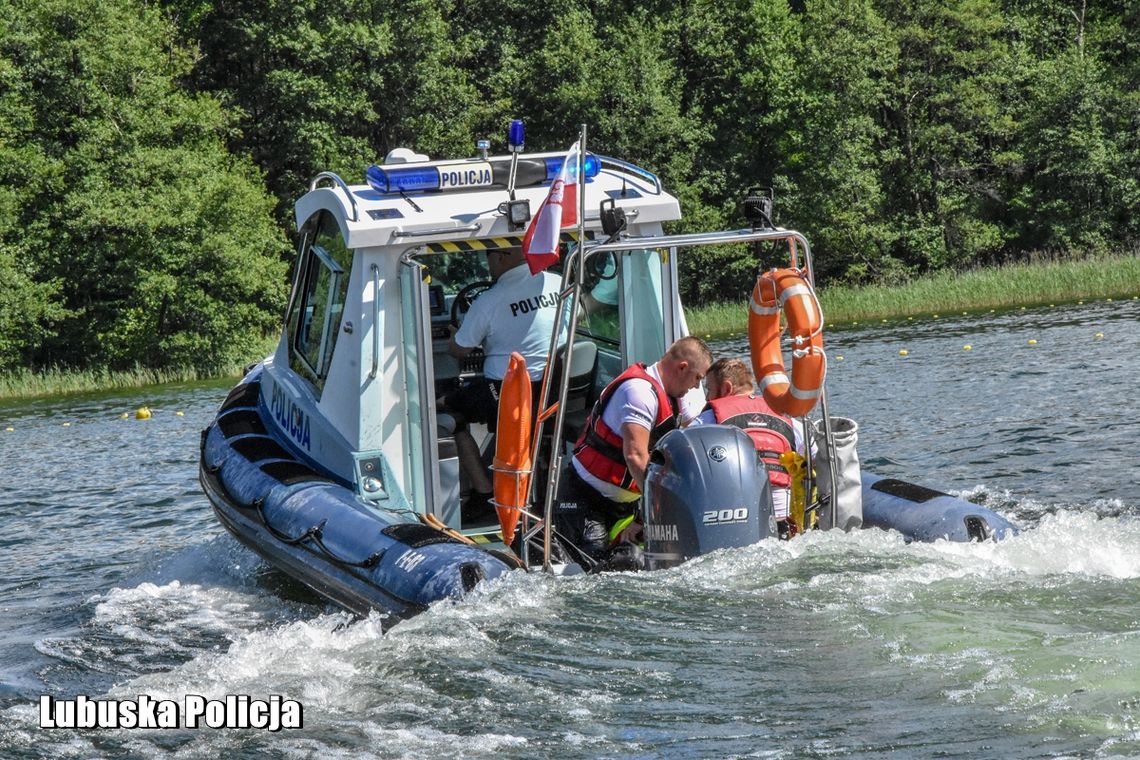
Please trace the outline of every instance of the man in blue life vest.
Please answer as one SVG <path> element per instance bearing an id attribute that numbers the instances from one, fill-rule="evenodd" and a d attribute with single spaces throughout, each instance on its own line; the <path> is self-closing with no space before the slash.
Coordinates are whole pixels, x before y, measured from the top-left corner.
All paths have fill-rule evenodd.
<path id="1" fill-rule="evenodd" d="M 776 412 L 767 404 L 762 395 L 754 395 L 753 373 L 741 359 L 722 358 L 712 364 L 706 376 L 705 386 L 708 402 L 703 412 L 690 424 L 724 424 L 737 426 L 749 434 L 767 471 L 772 488 L 773 506 L 781 537 L 790 537 L 788 520 L 792 477 L 780 462 L 780 454 L 794 450 L 802 456 L 806 456 L 802 429 L 791 418 Z"/>
<path id="2" fill-rule="evenodd" d="M 443 407 L 456 418 L 455 442 L 460 465 L 471 486 L 470 494 L 462 509 L 462 519 L 466 523 L 494 520 L 495 512 L 490 502 L 493 484 L 481 461 L 479 447 L 465 423 L 483 423 L 493 432 L 497 423 L 499 389 L 508 367 L 510 354 L 517 351 L 525 358 L 529 375 L 537 392 L 546 366 L 551 337 L 557 316 L 557 299 L 561 284 L 561 275 L 547 271 L 532 276 L 520 248 L 486 251 L 489 272 L 494 285 L 474 299 L 461 325 L 450 337 L 448 353 L 462 359 L 481 346 L 484 352 L 483 377 L 469 381 L 443 398 Z M 559 333 L 566 334 L 568 321 L 565 317 Z"/>
<path id="3" fill-rule="evenodd" d="M 559 490 L 557 519 L 560 532 L 578 548 L 595 560 L 604 557 L 611 544 L 610 529 L 620 520 L 637 513 L 651 450 L 659 438 L 696 413 L 697 409 L 685 408 L 683 400 L 689 391 L 699 386 L 713 360 L 708 346 L 698 338 L 689 335 L 673 343 L 659 361 L 650 366 L 640 363 L 630 366 L 604 389 L 587 420 Z M 620 541 L 636 540 L 636 536 L 621 536 Z"/>

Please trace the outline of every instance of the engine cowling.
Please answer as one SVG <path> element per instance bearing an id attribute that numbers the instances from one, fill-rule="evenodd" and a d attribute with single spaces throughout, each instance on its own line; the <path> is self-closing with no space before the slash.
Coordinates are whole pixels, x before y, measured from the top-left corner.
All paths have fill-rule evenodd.
<path id="1" fill-rule="evenodd" d="M 738 428 L 724 425 L 699 425 L 673 431 L 662 438 L 652 452 L 646 478 L 645 535 L 645 564 L 648 569 L 666 568 L 717 549 L 750 545 L 775 534 L 776 530 L 769 479 L 750 437 Z"/>

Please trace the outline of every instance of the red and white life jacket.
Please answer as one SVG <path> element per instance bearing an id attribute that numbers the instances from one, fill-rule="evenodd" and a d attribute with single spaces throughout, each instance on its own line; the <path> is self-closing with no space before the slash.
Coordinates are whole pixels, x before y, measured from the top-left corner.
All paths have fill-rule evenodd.
<path id="1" fill-rule="evenodd" d="M 677 426 L 677 413 L 674 400 L 668 396 L 663 386 L 648 372 L 645 363 L 638 363 L 631 366 L 609 384 L 602 392 L 588 418 L 574 450 L 574 457 L 590 474 L 601 481 L 608 482 L 628 491 L 635 492 L 640 490 L 626 464 L 623 449 L 623 440 L 619 431 L 611 430 L 603 418 L 606 406 L 620 385 L 632 379 L 642 379 L 648 381 L 656 392 L 658 404 L 657 416 L 649 437 L 649 446 L 651 450 L 659 438 Z"/>
<path id="2" fill-rule="evenodd" d="M 790 419 L 774 412 L 762 397 L 734 395 L 719 398 L 708 402 L 707 407 L 713 410 L 717 423 L 738 426 L 750 436 L 767 470 L 770 481 L 775 487 L 788 488 L 791 482 L 790 475 L 780 462 L 780 454 L 794 450 L 794 430 Z"/>

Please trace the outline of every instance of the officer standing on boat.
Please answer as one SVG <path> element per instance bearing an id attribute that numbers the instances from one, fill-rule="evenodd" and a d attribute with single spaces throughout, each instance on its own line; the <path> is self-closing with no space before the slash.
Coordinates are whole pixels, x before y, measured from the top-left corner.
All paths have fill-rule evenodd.
<path id="1" fill-rule="evenodd" d="M 788 538 L 795 534 L 794 523 L 789 523 L 789 511 L 792 476 L 780 461 L 781 454 L 792 451 L 806 457 L 804 434 L 801 427 L 794 424 L 792 418 L 773 411 L 762 396 L 754 393 L 754 380 L 752 372 L 742 360 L 734 358 L 722 358 L 713 363 L 706 376 L 705 385 L 708 403 L 705 409 L 691 424 L 725 424 L 737 426 L 750 435 L 766 468 L 770 482 L 774 511 L 781 538 Z"/>
<path id="2" fill-rule="evenodd" d="M 546 271 L 532 276 L 520 248 L 487 250 L 486 255 L 493 286 L 474 299 L 461 325 L 450 337 L 449 353 L 461 359 L 481 345 L 484 354 L 483 377 L 469 381 L 443 398 L 443 407 L 457 419 L 455 439 L 460 464 L 471 485 L 471 492 L 461 511 L 464 523 L 494 519 L 495 511 L 490 503 L 493 485 L 482 463 L 478 446 L 465 423 L 483 423 L 493 432 L 497 422 L 499 390 L 508 367 L 510 354 L 517 351 L 525 358 L 529 375 L 537 391 L 546 366 L 551 337 L 557 316 L 557 299 L 561 284 L 560 275 Z M 567 322 L 565 318 L 559 333 L 566 334 Z"/>
<path id="3" fill-rule="evenodd" d="M 619 521 L 636 515 L 649 461 L 649 453 L 659 438 L 696 413 L 683 400 L 690 390 L 698 387 L 712 363 L 712 355 L 707 345 L 698 338 L 689 335 L 673 343 L 659 361 L 650 366 L 640 363 L 630 366 L 604 389 L 588 418 L 575 448 L 571 466 L 563 478 L 559 496 L 557 520 L 561 533 L 594 559 L 604 559 L 611 544 L 636 542 L 636 536 L 628 535 L 611 538 L 610 532 Z M 639 563 L 632 559 L 631 568 Z"/>

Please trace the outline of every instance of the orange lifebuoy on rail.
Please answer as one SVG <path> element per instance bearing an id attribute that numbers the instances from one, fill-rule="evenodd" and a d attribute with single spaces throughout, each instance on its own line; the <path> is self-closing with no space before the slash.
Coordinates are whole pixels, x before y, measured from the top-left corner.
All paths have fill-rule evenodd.
<path id="1" fill-rule="evenodd" d="M 822 316 L 814 291 L 797 269 L 775 269 L 759 275 L 750 300 L 749 331 L 752 364 L 759 388 L 768 404 L 776 411 L 789 416 L 804 416 L 813 408 L 821 395 L 826 372 L 826 359 L 823 351 Z M 780 342 L 780 312 L 785 314 L 793 344 L 791 378 L 787 373 Z"/>
<path id="2" fill-rule="evenodd" d="M 495 453 L 493 468 L 494 501 L 502 530 L 503 542 L 509 545 L 513 539 L 520 517 L 520 508 L 525 506 L 531 477 L 532 388 L 524 357 L 517 352 L 512 352 L 499 395 Z"/>

